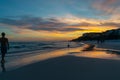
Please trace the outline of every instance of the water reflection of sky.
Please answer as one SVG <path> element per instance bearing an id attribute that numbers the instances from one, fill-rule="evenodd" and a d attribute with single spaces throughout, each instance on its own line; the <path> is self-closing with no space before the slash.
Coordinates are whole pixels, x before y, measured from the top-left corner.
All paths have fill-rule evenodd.
<path id="1" fill-rule="evenodd" d="M 42 54 L 38 52 L 39 53 L 25 55 L 12 57 L 6 57 L 6 63 L 4 64 L 4 68 L 5 67 L 7 71 L 14 69 L 30 64 L 41 61 L 46 60 L 52 58 L 60 57 L 63 56 L 72 55 L 78 57 L 85 57 L 94 58 L 107 59 L 120 60 L 120 55 L 119 55 L 120 53 L 112 51 L 104 51 L 106 50 L 102 51 L 100 50 L 86 51 L 82 51 L 82 48 L 80 47 L 78 48 L 69 48 L 63 49 L 52 51 L 47 52 L 43 53 Z M 2 68 L 0 68 L 0 73 L 2 70 Z"/>
<path id="2" fill-rule="evenodd" d="M 86 57 L 95 58 L 108 59 L 120 60 L 120 55 L 116 53 L 112 52 L 108 51 L 110 52 L 106 51 L 82 51 L 84 52 L 74 54 L 72 55 L 79 57 Z"/>

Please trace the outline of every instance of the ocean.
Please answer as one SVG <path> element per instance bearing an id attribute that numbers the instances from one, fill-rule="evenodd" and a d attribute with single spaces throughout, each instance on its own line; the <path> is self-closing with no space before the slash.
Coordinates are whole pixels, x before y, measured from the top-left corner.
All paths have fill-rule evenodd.
<path id="1" fill-rule="evenodd" d="M 8 43 L 10 44 L 10 49 L 9 49 L 7 54 L 21 54 L 19 53 L 34 51 L 39 50 L 40 51 L 51 50 L 65 48 L 67 48 L 68 43 L 69 44 L 71 48 L 80 46 L 81 44 L 82 43 L 72 42 L 12 42 Z"/>

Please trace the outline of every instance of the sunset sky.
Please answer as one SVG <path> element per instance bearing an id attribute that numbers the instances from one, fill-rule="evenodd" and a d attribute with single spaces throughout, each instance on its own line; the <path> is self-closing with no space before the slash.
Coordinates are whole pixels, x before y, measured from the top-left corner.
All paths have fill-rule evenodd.
<path id="1" fill-rule="evenodd" d="M 10 40 L 11 41 L 53 41 L 58 40 L 56 41 L 70 40 L 76 38 L 80 36 L 84 33 L 89 32 L 102 32 L 111 29 L 115 29 L 120 27 L 120 0 L 0 0 L 0 32 L 6 32 L 7 36 Z"/>

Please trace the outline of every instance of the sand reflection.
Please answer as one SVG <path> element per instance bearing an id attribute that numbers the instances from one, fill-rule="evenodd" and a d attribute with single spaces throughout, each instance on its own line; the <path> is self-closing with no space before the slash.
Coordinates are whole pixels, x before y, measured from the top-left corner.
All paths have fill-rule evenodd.
<path id="1" fill-rule="evenodd" d="M 96 58 L 107 59 L 111 59 L 120 60 L 120 55 L 112 53 L 114 54 L 109 53 L 111 52 L 103 51 L 83 51 L 82 53 L 74 54 L 74 56 L 81 57 L 85 57 Z"/>

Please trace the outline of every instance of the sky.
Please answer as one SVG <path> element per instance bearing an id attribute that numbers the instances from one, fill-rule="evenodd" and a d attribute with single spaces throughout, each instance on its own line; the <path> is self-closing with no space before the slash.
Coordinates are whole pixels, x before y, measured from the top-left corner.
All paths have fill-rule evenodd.
<path id="1" fill-rule="evenodd" d="M 3 32 L 5 32 L 7 37 L 11 40 L 9 41 L 59 41 L 70 40 L 78 37 L 85 33 L 92 32 L 103 32 L 107 30 L 114 29 L 116 29 L 120 27 L 120 15 L 119 17 L 120 11 L 120 0 L 0 0 L 0 33 Z"/>

